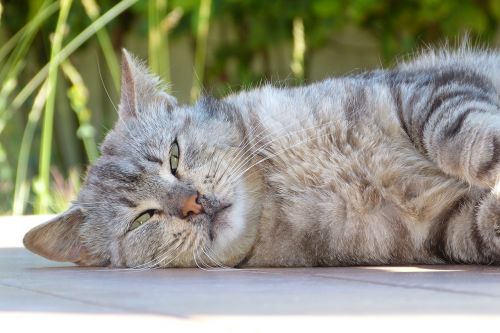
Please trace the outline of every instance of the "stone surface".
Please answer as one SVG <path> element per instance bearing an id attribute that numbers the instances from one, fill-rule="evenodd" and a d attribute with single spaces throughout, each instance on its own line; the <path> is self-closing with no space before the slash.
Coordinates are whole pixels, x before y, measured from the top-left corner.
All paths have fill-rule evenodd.
<path id="1" fill-rule="evenodd" d="M 2 326 L 30 329 L 50 328 L 51 332 L 68 330 L 70 324 L 72 331 L 85 331 L 109 327 L 114 331 L 131 331 L 164 328 L 199 331 L 277 331 L 332 327 L 372 329 L 378 327 L 388 330 L 400 330 L 403 324 L 407 332 L 427 327 L 460 328 L 496 327 L 500 322 L 500 268 L 480 266 L 365 267 L 229 270 L 174 269 L 156 270 L 117 270 L 102 268 L 82 268 L 67 264 L 52 262 L 36 256 L 22 248 L 21 240 L 25 231 L 49 217 L 8 218 L 0 218 L 0 322 Z"/>

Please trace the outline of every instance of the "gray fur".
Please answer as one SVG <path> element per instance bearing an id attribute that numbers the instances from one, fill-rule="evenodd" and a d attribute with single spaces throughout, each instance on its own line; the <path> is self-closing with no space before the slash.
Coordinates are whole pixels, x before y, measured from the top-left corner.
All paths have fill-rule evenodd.
<path id="1" fill-rule="evenodd" d="M 54 220 L 28 233 L 24 241 L 28 249 L 55 260 L 69 260 L 85 265 L 108 265 L 113 267 L 274 266 L 321 266 L 391 264 L 476 263 L 500 263 L 500 110 L 500 53 L 464 48 L 457 51 L 430 51 L 391 70 L 381 70 L 327 80 L 298 88 L 280 88 L 269 85 L 229 96 L 221 100 L 207 97 L 190 106 L 180 105 L 158 87 L 159 80 L 146 72 L 145 67 L 125 52 L 119 120 L 102 145 L 102 155 L 89 169 L 85 183 L 74 206 Z M 197 194 L 204 213 L 185 217 L 179 213 L 184 198 Z M 169 148 L 175 139 L 180 146 L 180 163 L 176 176 L 169 171 Z M 127 231 L 133 219 L 150 208 L 160 212 L 151 220 L 133 231 Z"/>

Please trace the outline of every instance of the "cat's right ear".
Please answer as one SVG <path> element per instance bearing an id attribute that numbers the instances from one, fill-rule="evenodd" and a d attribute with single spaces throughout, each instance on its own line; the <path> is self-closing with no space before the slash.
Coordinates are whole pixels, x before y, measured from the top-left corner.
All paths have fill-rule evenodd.
<path id="1" fill-rule="evenodd" d="M 120 117 L 125 118 L 135 116 L 137 111 L 136 98 L 134 77 L 135 67 L 134 61 L 130 55 L 127 50 L 123 49 L 122 52 L 121 79 L 121 92 L 119 108 L 119 113 Z"/>
<path id="2" fill-rule="evenodd" d="M 145 108 L 141 106 L 151 102 L 164 104 L 165 108 L 170 109 L 177 104 L 177 100 L 161 89 L 161 80 L 156 76 L 151 74 L 144 65 L 126 50 L 122 49 L 121 84 L 121 92 L 119 110 L 120 118 L 125 120 L 130 117 L 138 117 Z"/>

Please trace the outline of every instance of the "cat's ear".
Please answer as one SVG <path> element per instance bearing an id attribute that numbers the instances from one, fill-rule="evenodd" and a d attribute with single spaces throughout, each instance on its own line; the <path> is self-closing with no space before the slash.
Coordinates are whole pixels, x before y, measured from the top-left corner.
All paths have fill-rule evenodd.
<path id="1" fill-rule="evenodd" d="M 79 233 L 80 227 L 84 220 L 84 216 L 81 210 L 77 206 L 73 206 L 65 212 L 57 216 L 51 220 L 32 229 L 24 236 L 23 241 L 25 247 L 29 250 L 48 259 L 56 261 L 73 262 L 82 265 L 94 265 L 97 261 L 88 252 L 82 244 Z"/>
<path id="2" fill-rule="evenodd" d="M 176 99 L 164 92 L 161 88 L 161 80 L 156 76 L 151 74 L 146 68 L 141 61 L 138 60 L 125 49 L 122 49 L 122 65 L 121 72 L 122 76 L 121 83 L 121 93 L 119 110 L 119 114 L 122 119 L 126 119 L 129 117 L 135 117 L 139 116 L 141 111 L 146 108 L 140 107 L 146 104 L 152 102 L 164 104 L 163 107 L 169 109 L 177 104 Z"/>

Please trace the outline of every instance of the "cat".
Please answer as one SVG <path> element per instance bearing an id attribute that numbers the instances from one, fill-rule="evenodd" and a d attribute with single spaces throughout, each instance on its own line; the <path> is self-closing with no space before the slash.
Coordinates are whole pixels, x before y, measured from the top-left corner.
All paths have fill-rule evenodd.
<path id="1" fill-rule="evenodd" d="M 304 86 L 287 88 L 269 85 L 233 94 L 221 99 L 205 96 L 192 105 L 179 105 L 175 98 L 164 92 L 161 81 L 147 70 L 144 64 L 124 49 L 123 53 L 121 94 L 118 121 L 102 143 L 101 155 L 89 169 L 77 199 L 67 211 L 28 232 L 23 239 L 26 249 L 52 260 L 73 262 L 80 265 L 139 268 L 188 267 L 285 267 L 464 263 L 469 264 L 500 264 L 500 52 L 464 47 L 456 50 L 437 49 L 428 51 L 391 69 L 381 69 L 330 79 Z"/>

